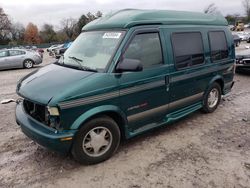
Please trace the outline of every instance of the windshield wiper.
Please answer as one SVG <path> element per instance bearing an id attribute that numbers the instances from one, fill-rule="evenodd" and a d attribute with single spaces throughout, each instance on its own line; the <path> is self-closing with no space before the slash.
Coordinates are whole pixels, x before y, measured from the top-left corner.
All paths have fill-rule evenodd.
<path id="1" fill-rule="evenodd" d="M 77 62 L 78 66 L 79 64 L 80 69 L 84 70 L 85 71 L 99 72 L 97 70 L 86 66 L 84 66 L 80 63 L 84 61 L 83 60 L 73 56 L 69 56 L 69 58 L 75 60 L 73 61 Z"/>
<path id="2" fill-rule="evenodd" d="M 69 58 L 74 60 L 79 63 L 79 62 L 83 62 L 84 61 L 78 58 L 73 56 L 69 56 Z M 80 63 L 79 65 L 81 65 Z"/>

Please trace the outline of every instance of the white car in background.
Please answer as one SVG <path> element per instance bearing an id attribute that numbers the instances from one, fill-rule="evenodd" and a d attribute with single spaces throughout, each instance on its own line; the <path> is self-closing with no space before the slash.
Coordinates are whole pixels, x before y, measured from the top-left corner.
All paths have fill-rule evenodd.
<path id="1" fill-rule="evenodd" d="M 250 34 L 246 32 L 237 32 L 236 34 L 240 37 L 241 41 L 248 41 L 250 37 Z"/>
<path id="2" fill-rule="evenodd" d="M 51 52 L 51 51 L 56 48 L 61 44 L 54 44 L 56 45 L 51 45 L 48 49 L 47 47 L 47 52 Z"/>

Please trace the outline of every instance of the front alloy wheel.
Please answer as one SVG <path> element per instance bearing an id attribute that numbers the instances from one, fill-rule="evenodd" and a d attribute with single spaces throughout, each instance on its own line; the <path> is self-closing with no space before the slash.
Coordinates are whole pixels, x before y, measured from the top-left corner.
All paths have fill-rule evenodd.
<path id="1" fill-rule="evenodd" d="M 86 154 L 93 157 L 98 157 L 102 155 L 108 151 L 110 149 L 112 141 L 112 135 L 110 131 L 107 128 L 103 127 L 100 126 L 92 129 L 86 134 L 83 140 L 83 149 Z"/>
<path id="2" fill-rule="evenodd" d="M 82 126 L 77 133 L 74 139 L 72 150 L 72 154 L 77 161 L 83 164 L 94 164 L 99 163 L 106 160 L 111 157 L 118 147 L 120 142 L 120 130 L 117 124 L 114 120 L 107 116 L 100 116 L 89 121 Z"/>

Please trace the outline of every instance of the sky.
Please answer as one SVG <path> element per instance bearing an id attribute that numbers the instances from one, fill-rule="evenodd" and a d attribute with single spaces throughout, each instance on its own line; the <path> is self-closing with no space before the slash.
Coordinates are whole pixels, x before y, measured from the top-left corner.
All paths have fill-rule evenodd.
<path id="1" fill-rule="evenodd" d="M 211 3 L 215 3 L 217 8 L 224 16 L 228 14 L 233 14 L 237 13 L 244 16 L 244 12 L 241 0 L 174 0 L 107 0 L 0 0 L 0 5 L 4 10 L 10 17 L 13 22 L 20 22 L 26 26 L 30 21 L 40 27 L 45 23 L 53 24 L 55 28 L 60 29 L 60 21 L 64 18 L 68 18 L 70 17 L 78 19 L 81 15 L 89 12 L 94 13 L 99 10 L 104 13 L 108 13 L 127 8 L 148 9 L 160 9 L 175 10 L 196 11 L 201 12 L 207 6 Z"/>

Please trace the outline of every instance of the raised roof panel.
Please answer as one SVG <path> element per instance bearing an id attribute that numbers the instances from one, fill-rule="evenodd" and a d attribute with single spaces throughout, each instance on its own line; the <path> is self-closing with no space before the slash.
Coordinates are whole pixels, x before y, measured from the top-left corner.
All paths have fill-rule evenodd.
<path id="1" fill-rule="evenodd" d="M 224 26 L 228 25 L 226 19 L 221 15 L 214 15 L 195 12 L 180 11 L 164 10 L 149 10 L 129 9 L 125 9 L 103 17 L 91 22 L 82 28 L 85 30 L 105 29 L 120 28 L 128 28 L 139 25 L 161 24 L 166 25 L 185 24 L 202 25 L 219 25 Z"/>

